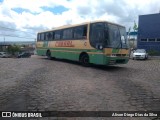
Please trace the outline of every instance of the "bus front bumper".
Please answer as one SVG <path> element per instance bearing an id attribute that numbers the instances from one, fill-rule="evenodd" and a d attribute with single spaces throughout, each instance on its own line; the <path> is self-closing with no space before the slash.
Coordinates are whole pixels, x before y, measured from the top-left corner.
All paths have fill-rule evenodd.
<path id="1" fill-rule="evenodd" d="M 128 63 L 129 59 L 129 57 L 105 57 L 104 62 L 105 62 L 109 65 L 121 64 L 125 64 Z"/>

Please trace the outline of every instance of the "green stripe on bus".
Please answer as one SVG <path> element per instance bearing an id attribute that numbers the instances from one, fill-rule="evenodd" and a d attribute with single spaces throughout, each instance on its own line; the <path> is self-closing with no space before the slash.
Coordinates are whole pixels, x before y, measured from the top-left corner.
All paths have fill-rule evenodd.
<path id="1" fill-rule="evenodd" d="M 47 49 L 52 50 L 63 50 L 72 51 L 85 52 L 95 52 L 102 53 L 103 51 L 102 50 L 92 49 L 78 49 L 74 48 L 76 49 L 72 48 L 50 48 L 40 47 L 42 48 L 37 48 L 37 50 L 49 50 Z"/>
<path id="2" fill-rule="evenodd" d="M 114 61 L 123 59 L 125 60 L 124 63 L 121 64 L 124 64 L 128 62 L 128 58 L 114 57 L 107 56 L 103 54 L 98 54 L 98 51 L 97 54 L 89 54 L 90 62 L 91 63 L 102 65 L 108 65 L 111 60 L 116 60 Z M 79 61 L 79 59 L 80 53 L 83 51 L 79 51 L 79 54 L 78 51 L 73 52 L 61 51 L 53 51 L 55 52 L 51 52 L 51 56 L 54 57 L 62 59 L 66 59 L 75 61 Z M 40 55 L 46 55 L 46 50 L 48 49 L 37 49 L 37 54 Z"/>

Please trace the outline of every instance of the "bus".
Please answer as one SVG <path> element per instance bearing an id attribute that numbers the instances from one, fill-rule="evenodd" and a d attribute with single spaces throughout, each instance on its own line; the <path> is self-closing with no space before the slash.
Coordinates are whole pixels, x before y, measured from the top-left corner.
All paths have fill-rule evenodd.
<path id="1" fill-rule="evenodd" d="M 82 65 L 87 66 L 91 63 L 99 65 L 109 65 L 122 64 L 126 64 L 129 60 L 129 49 L 128 44 L 125 27 L 117 24 L 106 21 L 93 21 L 75 25 L 69 25 L 60 27 L 50 30 L 39 32 L 37 34 L 37 42 L 36 44 L 37 54 L 41 56 L 47 56 L 48 59 L 58 58 L 61 59 L 66 59 L 74 61 L 79 61 Z"/>

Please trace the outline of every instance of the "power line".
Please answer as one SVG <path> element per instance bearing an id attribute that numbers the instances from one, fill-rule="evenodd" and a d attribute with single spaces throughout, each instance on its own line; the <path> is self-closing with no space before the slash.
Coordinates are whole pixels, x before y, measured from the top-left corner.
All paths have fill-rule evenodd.
<path id="1" fill-rule="evenodd" d="M 14 37 L 21 38 L 30 39 L 34 39 L 36 38 L 32 38 L 19 36 L 10 35 L 0 34 L 0 36 L 5 36 Z"/>
<path id="2" fill-rule="evenodd" d="M 1 28 L 4 30 L 5 29 L 13 31 L 19 31 L 31 34 L 33 35 L 34 34 L 35 36 L 35 33 L 28 32 L 19 30 L 14 29 L 1 26 L 0 27 Z"/>

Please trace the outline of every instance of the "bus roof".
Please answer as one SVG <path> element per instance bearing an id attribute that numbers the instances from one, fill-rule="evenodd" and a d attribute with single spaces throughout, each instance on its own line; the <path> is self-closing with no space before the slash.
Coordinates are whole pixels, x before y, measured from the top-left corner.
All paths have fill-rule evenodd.
<path id="1" fill-rule="evenodd" d="M 48 30 L 46 30 L 38 32 L 39 33 L 48 32 L 56 30 L 61 30 L 62 29 L 74 27 L 82 25 L 84 25 L 92 23 L 105 22 L 116 25 L 123 27 L 125 27 L 119 24 L 114 23 L 102 20 L 97 20 L 95 21 L 85 22 L 78 24 L 70 25 L 66 25 L 58 27 Z"/>

